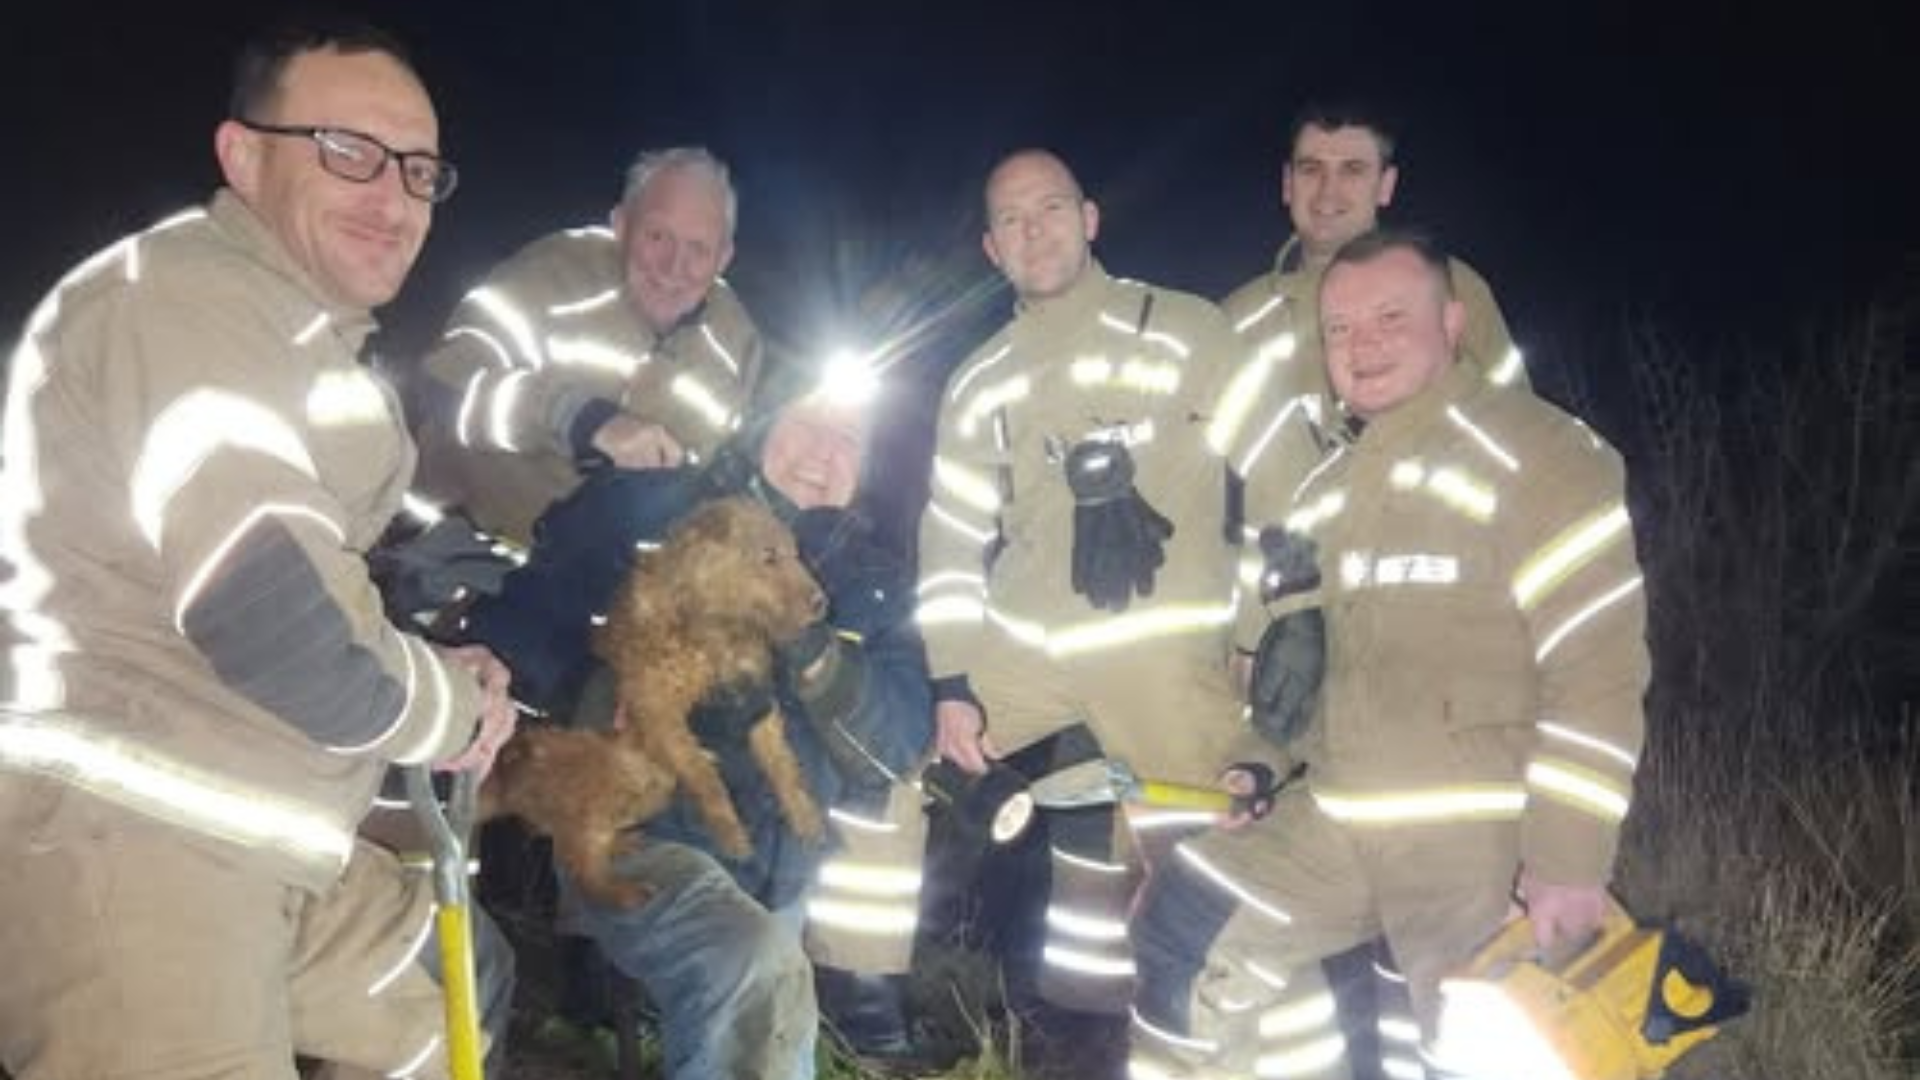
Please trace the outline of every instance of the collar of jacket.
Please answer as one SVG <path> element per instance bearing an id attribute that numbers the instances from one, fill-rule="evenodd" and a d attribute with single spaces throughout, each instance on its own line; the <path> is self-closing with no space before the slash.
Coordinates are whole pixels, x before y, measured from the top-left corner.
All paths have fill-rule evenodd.
<path id="1" fill-rule="evenodd" d="M 1291 235 L 1276 254 L 1274 262 L 1274 273 L 1277 279 L 1306 272 L 1307 268 L 1306 250 L 1298 235 Z"/>
<path id="2" fill-rule="evenodd" d="M 1345 436 L 1345 440 L 1367 453 L 1387 453 L 1417 438 L 1452 406 L 1465 403 L 1481 394 L 1495 390 L 1479 367 L 1463 359 L 1456 352 L 1456 357 L 1445 376 L 1410 400 L 1364 423 L 1358 433 Z"/>
<path id="3" fill-rule="evenodd" d="M 223 187 L 216 192 L 208 207 L 209 218 L 242 252 L 276 277 L 284 279 L 328 315 L 334 333 L 356 354 L 376 327 L 376 322 L 370 311 L 337 304 L 328 299 L 306 271 L 296 264 L 270 229 L 232 189 Z"/>
<path id="4" fill-rule="evenodd" d="M 1096 316 L 1114 282 L 1097 259 L 1090 257 L 1086 268 L 1075 282 L 1062 294 L 1039 301 L 1018 301 L 1015 313 L 1015 327 L 1026 333 L 1050 334 L 1079 328 Z"/>

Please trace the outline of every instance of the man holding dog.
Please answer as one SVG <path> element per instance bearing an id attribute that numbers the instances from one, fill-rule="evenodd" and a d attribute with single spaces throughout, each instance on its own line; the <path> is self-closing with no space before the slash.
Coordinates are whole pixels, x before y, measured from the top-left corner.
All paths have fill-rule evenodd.
<path id="1" fill-rule="evenodd" d="M 454 179 L 429 96 L 396 42 L 366 26 L 296 24 L 255 39 L 239 57 L 230 114 L 213 138 L 225 185 L 207 206 L 120 241 L 71 272 L 37 309 L 10 364 L 0 488 L 0 604 L 10 661 L 0 672 L 0 858 L 9 874 L 0 911 L 0 1061 L 15 1078 L 291 1076 L 296 1053 L 391 1075 L 445 1076 L 447 1065 L 430 881 L 354 835 L 388 763 L 484 772 L 514 725 L 505 669 L 481 647 L 439 650 L 386 623 L 363 556 L 399 505 L 415 459 L 393 393 L 357 361 L 374 309 L 397 294 Z M 511 985 L 511 954 L 484 916 L 475 920 L 483 1015 L 499 1047 Z"/>
<path id="2" fill-rule="evenodd" d="M 640 849 L 617 864 L 624 875 L 654 890 L 643 906 L 624 910 L 570 897 L 570 930 L 590 937 L 619 971 L 640 981 L 659 1010 L 669 1076 L 679 1077 L 810 1078 L 818 1013 L 800 924 L 819 910 L 802 911 L 801 902 L 842 875 L 821 873 L 823 862 L 872 847 L 862 830 L 887 823 L 891 807 L 919 805 L 896 782 L 919 764 L 930 738 L 931 713 L 924 657 L 912 620 L 911 581 L 904 557 L 881 546 L 854 503 L 867 452 L 867 405 L 808 391 L 770 410 L 771 421 L 748 425 L 739 443 L 716 454 L 705 468 L 608 472 L 590 479 L 545 516 L 527 567 L 508 577 L 501 595 L 479 602 L 468 616 L 467 634 L 491 645 L 580 724 L 612 724 L 617 709 L 611 679 L 586 653 L 590 615 L 602 609 L 625 575 L 635 543 L 657 542 L 679 518 L 705 499 L 742 494 L 761 500 L 792 528 L 803 557 L 829 598 L 828 618 L 782 654 L 775 696 L 813 797 L 833 812 L 840 848 L 805 843 L 788 828 L 767 782 L 746 752 L 746 737 L 765 710 L 765 699 L 712 696 L 691 718 L 695 732 L 714 755 L 754 849 L 745 859 L 725 858 L 691 802 L 682 799 L 645 826 Z M 820 958 L 834 969 L 865 962 L 860 950 L 843 945 Z M 897 1013 L 876 1019 L 896 1026 L 875 1036 L 905 1041 Z M 914 895 L 882 897 L 912 914 Z M 867 1020 L 890 1003 L 869 995 Z M 587 685 L 575 704 L 568 688 L 583 678 Z"/>
<path id="3" fill-rule="evenodd" d="M 1101 215 L 1066 165 L 1049 151 L 1024 150 L 1001 160 L 986 182 L 984 252 L 1016 294 L 1014 319 L 956 368 L 941 400 L 930 503 L 920 528 L 919 614 L 936 683 L 937 748 L 944 759 L 976 774 L 1004 755 L 1032 778 L 1093 758 L 1114 756 L 1158 778 L 1211 786 L 1225 766 L 1256 753 L 1227 676 L 1228 632 L 1233 619 L 1235 550 L 1224 537 L 1223 469 L 1215 418 L 1241 347 L 1217 309 L 1196 297 L 1110 276 L 1091 253 Z M 1124 1012 L 1134 971 L 1123 925 L 1138 875 L 1111 807 L 1048 813 L 1051 891 L 1038 970 L 1014 971 L 1054 1005 L 1091 1012 Z M 1139 816 L 1134 835 L 1154 824 Z"/>

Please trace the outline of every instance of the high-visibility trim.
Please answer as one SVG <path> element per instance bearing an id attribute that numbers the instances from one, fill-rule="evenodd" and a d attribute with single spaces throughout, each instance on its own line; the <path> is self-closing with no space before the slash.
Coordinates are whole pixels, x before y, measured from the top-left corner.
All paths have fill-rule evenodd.
<path id="1" fill-rule="evenodd" d="M 1131 1025 L 1141 1033 L 1163 1045 L 1201 1054 L 1211 1054 L 1218 1051 L 1219 1043 L 1214 1040 L 1178 1034 L 1151 1022 L 1142 1017 L 1136 1008 L 1129 1008 Z"/>
<path id="2" fill-rule="evenodd" d="M 185 634 L 185 615 L 193 606 L 233 549 L 257 525 L 270 516 L 285 519 L 301 518 L 315 523 L 331 536 L 336 543 L 344 544 L 346 540 L 344 527 L 321 511 L 305 504 L 285 503 L 268 503 L 255 506 L 216 544 L 205 558 L 186 575 L 173 611 L 173 627 L 177 631 Z"/>
<path id="3" fill-rule="evenodd" d="M 1247 971 L 1263 984 L 1276 991 L 1285 989 L 1289 984 L 1289 980 L 1282 974 L 1271 970 L 1256 961 L 1247 960 L 1242 962 Z"/>
<path id="4" fill-rule="evenodd" d="M 413 933 L 411 943 L 391 967 L 372 981 L 365 992 L 368 997 L 375 997 L 382 993 L 396 980 L 413 966 L 417 961 L 435 927 L 439 903 L 431 901 L 419 928 Z"/>
<path id="5" fill-rule="evenodd" d="M 1636 575 L 1605 592 L 1574 613 L 1543 637 L 1536 651 L 1536 662 L 1543 661 L 1570 636 L 1599 614 L 1640 590 L 1643 580 L 1641 576 Z"/>
<path id="6" fill-rule="evenodd" d="M 1380 1064 L 1382 1074 L 1390 1080 L 1427 1080 L 1428 1075 L 1421 1060 L 1404 1058 L 1390 1053 L 1383 1053 Z"/>
<path id="7" fill-rule="evenodd" d="M 443 341 L 451 341 L 463 337 L 470 337 L 476 339 L 487 348 L 502 369 L 510 369 L 517 366 L 503 344 L 491 334 L 479 327 L 467 326 L 460 326 L 448 330 L 443 336 Z"/>
<path id="8" fill-rule="evenodd" d="M 389 424 L 393 419 L 387 397 L 371 375 L 360 368 L 324 371 L 317 376 L 307 398 L 306 411 L 309 422 L 319 428 L 327 428 L 369 424 Z"/>
<path id="9" fill-rule="evenodd" d="M 1022 374 L 983 387 L 969 402 L 959 418 L 958 427 L 963 437 L 972 438 L 977 433 L 979 425 L 984 419 L 1000 409 L 1028 398 L 1032 391 L 1032 382 L 1029 376 Z"/>
<path id="10" fill-rule="evenodd" d="M 975 624 L 982 622 L 986 614 L 986 606 L 976 599 L 965 597 L 942 597 L 922 602 L 916 608 L 915 623 L 924 628 L 946 625 Z"/>
<path id="11" fill-rule="evenodd" d="M 1045 963 L 1081 976 L 1104 978 L 1132 978 L 1137 971 L 1132 958 L 1119 958 L 1102 956 L 1051 943 L 1042 948 L 1042 958 Z"/>
<path id="12" fill-rule="evenodd" d="M 933 460 L 933 480 L 940 490 L 950 494 L 970 508 L 992 516 L 1002 508 L 1002 500 L 999 492 L 992 480 L 975 470 L 946 458 L 936 455 Z"/>
<path id="13" fill-rule="evenodd" d="M 978 573 L 945 569 L 922 578 L 916 587 L 916 594 L 924 597 L 942 590 L 957 589 L 968 594 L 984 597 L 986 592 L 984 575 Z"/>
<path id="14" fill-rule="evenodd" d="M 408 745 L 396 749 L 390 759 L 399 764 L 423 763 L 434 749 L 442 744 L 454 721 L 451 712 L 451 685 L 445 663 L 430 645 L 411 636 L 397 635 L 407 665 L 405 702 L 392 728 L 362 746 L 353 748 L 328 748 L 334 752 L 349 754 L 362 753 L 380 745 L 403 727 L 404 721 L 414 713 L 415 704 L 420 698 L 420 684 L 423 678 L 430 683 L 434 711 L 419 736 Z"/>
<path id="15" fill-rule="evenodd" d="M 1420 1040 L 1420 1032 L 1418 1024 L 1410 1017 L 1402 1015 L 1382 1015 L 1376 1027 L 1381 1039 L 1385 1042 L 1417 1047 Z"/>
<path id="16" fill-rule="evenodd" d="M 54 777 L 130 810 L 213 837 L 251 847 L 272 846 L 307 859 L 322 859 L 343 867 L 353 848 L 352 831 L 326 816 L 283 798 L 276 792 L 243 784 L 121 739 L 92 732 L 76 718 L 52 714 L 0 713 L 0 765 Z"/>
<path id="17" fill-rule="evenodd" d="M 1385 966 L 1375 959 L 1370 965 L 1374 975 L 1378 980 L 1392 985 L 1403 986 L 1407 984 L 1407 978 L 1403 972 Z"/>
<path id="18" fill-rule="evenodd" d="M 292 340 L 295 345 L 302 347 L 307 345 L 330 325 L 331 321 L 330 315 L 324 311 L 317 314 L 296 334 Z"/>
<path id="19" fill-rule="evenodd" d="M 1226 892 L 1247 907 L 1281 925 L 1291 925 L 1293 918 L 1283 910 L 1265 900 L 1238 882 L 1186 845 L 1176 845 L 1175 851 L 1180 858 L 1214 885 Z"/>
<path id="20" fill-rule="evenodd" d="M 967 387 L 976 379 L 1005 359 L 1011 353 L 1011 343 L 1006 343 L 994 352 L 967 370 L 960 373 L 949 390 L 947 397 L 950 403 L 957 403 L 966 391 Z"/>
<path id="21" fill-rule="evenodd" d="M 1127 819 L 1129 826 L 1137 832 L 1144 832 L 1162 829 L 1188 829 L 1212 825 L 1219 820 L 1219 815 L 1212 811 L 1137 807 L 1127 806 Z"/>
<path id="22" fill-rule="evenodd" d="M 926 508 L 938 524 L 983 548 L 998 538 L 997 530 L 980 527 L 963 519 L 936 501 L 931 501 Z"/>
<path id="23" fill-rule="evenodd" d="M 877 819 L 857 814 L 842 807 L 831 807 L 828 811 L 829 818 L 836 823 L 856 831 L 872 834 L 886 835 L 899 832 L 902 828 L 898 823 L 883 819 Z"/>
<path id="24" fill-rule="evenodd" d="M 388 1075 L 391 1080 L 410 1080 L 430 1061 L 440 1048 L 443 1036 L 437 1032 L 427 1036 L 420 1049 Z"/>
<path id="25" fill-rule="evenodd" d="M 729 350 L 723 345 L 709 324 L 703 322 L 699 327 L 701 335 L 710 350 L 717 356 L 733 375 L 737 377 L 740 373 L 739 363 Z"/>
<path id="26" fill-rule="evenodd" d="M 1261 391 L 1276 369 L 1273 361 L 1258 356 L 1242 365 L 1233 375 L 1215 410 L 1215 414 L 1208 426 L 1205 437 L 1209 450 L 1223 456 L 1232 448 L 1253 407 L 1261 397 Z"/>
<path id="27" fill-rule="evenodd" d="M 1513 474 L 1521 471 L 1521 462 L 1488 432 L 1465 415 L 1457 406 L 1449 405 L 1446 413 L 1450 421 L 1459 429 L 1470 436 L 1476 444 L 1505 469 Z"/>
<path id="28" fill-rule="evenodd" d="M 1345 490 L 1334 490 L 1321 494 L 1311 503 L 1301 507 L 1286 518 L 1285 525 L 1289 530 L 1305 535 L 1310 535 L 1345 509 L 1347 501 Z"/>
<path id="29" fill-rule="evenodd" d="M 1093 873 L 1112 876 L 1123 875 L 1129 872 L 1129 867 L 1122 863 L 1103 861 L 1051 846 L 1048 851 L 1051 857 L 1065 865 L 1076 869 Z"/>
<path id="30" fill-rule="evenodd" d="M 544 366 L 545 359 L 530 320 L 514 303 L 493 286 L 481 286 L 468 294 L 466 299 L 492 318 L 507 334 L 519 351 L 521 361 L 525 366 L 537 369 Z"/>
<path id="31" fill-rule="evenodd" d="M 409 491 L 402 494 L 401 513 L 429 527 L 438 523 L 446 516 L 444 508 L 416 492 Z"/>
<path id="32" fill-rule="evenodd" d="M 1234 330 L 1236 334 L 1242 334 L 1247 330 L 1258 323 L 1268 315 L 1287 301 L 1287 297 L 1277 293 L 1255 310 L 1242 318 L 1234 324 Z"/>
<path id="33" fill-rule="evenodd" d="M 920 870 L 870 863 L 856 863 L 834 858 L 821 866 L 819 881 L 822 886 L 874 896 L 907 897 L 918 896 L 923 880 Z"/>
<path id="34" fill-rule="evenodd" d="M 1516 345 L 1510 345 L 1499 361 L 1488 373 L 1488 381 L 1497 386 L 1509 386 L 1524 373 L 1525 367 L 1523 351 Z"/>
<path id="35" fill-rule="evenodd" d="M 133 469 L 130 483 L 133 516 L 140 532 L 154 550 L 159 552 L 161 534 L 170 502 L 212 456 L 227 449 L 265 454 L 310 479 L 317 479 L 317 469 L 299 433 L 272 410 L 240 395 L 209 389 L 195 389 L 169 404 L 150 425 Z"/>
<path id="36" fill-rule="evenodd" d="M 1638 758 L 1634 753 L 1622 746 L 1558 723 L 1542 720 L 1536 724 L 1537 729 L 1549 739 L 1561 741 L 1606 757 L 1622 765 L 1629 770 L 1637 769 Z"/>
<path id="37" fill-rule="evenodd" d="M 619 299 L 620 292 L 619 288 L 610 288 L 577 301 L 557 303 L 546 307 L 547 315 L 555 317 L 567 317 L 590 312 L 615 302 Z"/>
<path id="38" fill-rule="evenodd" d="M 1262 1013 L 1258 1020 L 1257 1030 L 1263 1039 L 1272 1040 L 1292 1038 L 1326 1026 L 1336 1019 L 1336 1002 L 1330 992 L 1323 990 L 1301 999 L 1273 1007 Z"/>
<path id="39" fill-rule="evenodd" d="M 1045 921 L 1050 930 L 1056 931 L 1065 936 L 1097 942 L 1123 942 L 1127 940 L 1127 927 L 1125 921 L 1103 916 L 1083 914 L 1056 904 L 1048 907 L 1045 914 Z"/>
<path id="40" fill-rule="evenodd" d="M 1525 611 L 1533 608 L 1555 588 L 1613 544 L 1630 535 L 1630 520 L 1625 504 L 1615 502 L 1570 526 L 1543 545 L 1525 561 L 1513 577 L 1512 592 L 1518 606 Z"/>
<path id="41" fill-rule="evenodd" d="M 1168 604 L 1130 611 L 1121 615 L 1054 628 L 1009 613 L 999 607 L 987 607 L 985 616 L 1017 640 L 1057 659 L 1136 644 L 1143 641 L 1215 629 L 1230 624 L 1236 615 L 1234 602 L 1221 605 L 1198 604 Z"/>
<path id="42" fill-rule="evenodd" d="M 1321 812 L 1331 819 L 1353 825 L 1389 825 L 1474 820 L 1516 820 L 1525 809 L 1527 798 L 1526 790 L 1518 784 L 1481 784 L 1417 791 L 1376 794 L 1343 794 L 1320 789 L 1313 790 L 1313 797 Z"/>
<path id="43" fill-rule="evenodd" d="M 513 437 L 513 423 L 532 372 L 523 369 L 505 373 L 499 380 L 488 401 L 486 435 L 493 448 L 508 452 L 514 452 L 520 449 Z"/>
<path id="44" fill-rule="evenodd" d="M 917 925 L 917 913 L 912 909 L 896 905 L 869 903 L 814 897 L 808 901 L 806 911 L 810 920 L 823 926 L 875 936 L 899 936 L 913 933 Z"/>
<path id="45" fill-rule="evenodd" d="M 1526 775 L 1528 786 L 1546 796 L 1613 823 L 1622 822 L 1629 808 L 1630 796 L 1612 779 L 1569 762 L 1537 758 L 1527 766 Z"/>
<path id="46" fill-rule="evenodd" d="M 691 407 L 715 430 L 727 430 L 734 423 L 735 411 L 701 380 L 691 374 L 683 373 L 676 376 L 669 385 L 671 395 Z"/>
<path id="47" fill-rule="evenodd" d="M 1167 1069 L 1155 1063 L 1131 1057 L 1127 1065 L 1127 1080 L 1176 1080 L 1175 1074 Z"/>
<path id="48" fill-rule="evenodd" d="M 1293 1050 L 1259 1055 L 1254 1062 L 1254 1075 L 1262 1080 L 1291 1080 L 1325 1074 L 1340 1066 L 1346 1057 L 1346 1043 L 1343 1035 L 1336 1031 Z"/>
<path id="49" fill-rule="evenodd" d="M 565 337 L 550 334 L 546 342 L 547 353 L 555 365 L 599 370 L 621 378 L 629 378 L 648 360 L 648 356 L 636 357 L 609 342 L 593 337 Z"/>

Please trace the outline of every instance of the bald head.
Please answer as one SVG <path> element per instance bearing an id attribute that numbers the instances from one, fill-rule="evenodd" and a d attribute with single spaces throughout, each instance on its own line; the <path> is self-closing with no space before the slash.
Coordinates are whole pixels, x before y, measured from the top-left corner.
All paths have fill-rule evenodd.
<path id="1" fill-rule="evenodd" d="M 1023 301 L 1045 300 L 1068 291 L 1083 276 L 1091 260 L 1090 245 L 1098 233 L 1098 206 L 1086 198 L 1074 174 L 1057 156 L 1045 150 L 1031 149 L 1010 154 L 993 169 L 984 188 L 987 228 L 982 245 L 988 258 L 1004 275 Z"/>

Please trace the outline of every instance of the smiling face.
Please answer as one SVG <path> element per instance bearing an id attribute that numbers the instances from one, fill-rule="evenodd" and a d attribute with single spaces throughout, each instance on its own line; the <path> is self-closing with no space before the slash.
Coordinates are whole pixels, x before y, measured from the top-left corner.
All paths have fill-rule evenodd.
<path id="1" fill-rule="evenodd" d="M 761 456 L 761 472 L 769 483 L 800 509 L 847 506 L 851 503 L 862 471 L 867 445 L 868 425 L 864 410 L 824 402 L 800 401 L 782 412 L 767 434 Z"/>
<path id="2" fill-rule="evenodd" d="M 1390 204 L 1397 179 L 1397 167 L 1384 164 L 1379 139 L 1365 127 L 1345 126 L 1329 130 L 1309 124 L 1301 129 L 1283 173 L 1283 197 L 1295 230 L 1310 258 L 1323 263 L 1342 245 L 1377 226 L 1379 209 Z"/>
<path id="3" fill-rule="evenodd" d="M 1362 262 L 1333 264 L 1322 281 L 1320 296 L 1321 325 L 1329 380 L 1350 413 L 1369 420 L 1411 399 L 1443 377 L 1453 361 L 1464 322 L 1464 307 L 1449 296 L 1442 272 L 1409 249 L 1390 248 Z"/>
<path id="4" fill-rule="evenodd" d="M 992 173 L 986 188 L 987 230 L 983 238 L 983 250 L 1024 301 L 1045 300 L 1069 290 L 1090 264 L 1090 246 L 1098 231 L 1098 207 L 1085 198 L 1068 168 L 1051 154 L 1029 150 L 1006 159 Z"/>
<path id="5" fill-rule="evenodd" d="M 358 183 L 328 174 L 320 164 L 318 147 L 310 138 L 253 132 L 229 120 L 216 131 L 216 147 L 227 181 L 331 302 L 365 310 L 387 303 L 397 294 L 420 251 L 431 225 L 432 206 L 404 192 L 396 162 L 390 161 L 371 182 Z M 364 133 L 399 151 L 439 152 L 437 117 L 424 87 L 406 67 L 384 52 L 345 53 L 324 48 L 296 55 L 287 65 L 264 114 L 245 118 L 267 124 L 333 127 Z"/>
<path id="6" fill-rule="evenodd" d="M 654 332 L 662 334 L 705 300 L 715 281 L 729 263 L 733 253 L 725 195 L 716 180 L 696 167 L 671 167 L 651 177 L 641 191 L 615 211 L 614 228 L 625 255 L 628 295 L 636 309 Z"/>

